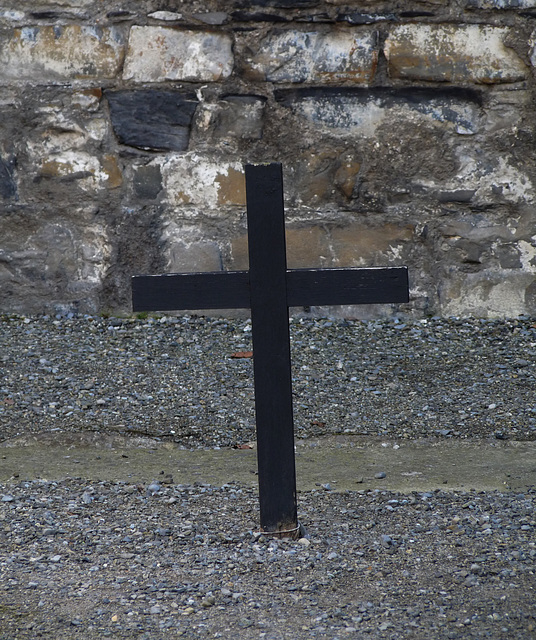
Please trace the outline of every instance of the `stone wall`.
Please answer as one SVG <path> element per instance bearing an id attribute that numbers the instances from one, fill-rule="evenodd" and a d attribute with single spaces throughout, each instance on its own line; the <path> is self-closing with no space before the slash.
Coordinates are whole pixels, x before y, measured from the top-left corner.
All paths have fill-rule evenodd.
<path id="1" fill-rule="evenodd" d="M 409 265 L 412 302 L 402 310 L 416 314 L 496 316 L 536 315 L 535 121 L 536 0 L 363 0 L 112 0 L 0 0 L 0 311 L 18 313 L 129 311 L 131 274 L 247 268 L 243 163 L 284 162 L 289 267 L 385 265 Z M 383 309 L 344 308 L 346 316 L 391 312 Z"/>

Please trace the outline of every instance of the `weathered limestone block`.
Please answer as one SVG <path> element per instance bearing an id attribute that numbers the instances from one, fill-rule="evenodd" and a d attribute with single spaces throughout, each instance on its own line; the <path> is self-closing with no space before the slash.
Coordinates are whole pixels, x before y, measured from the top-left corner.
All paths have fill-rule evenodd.
<path id="1" fill-rule="evenodd" d="M 296 207 L 304 205 L 308 207 L 321 207 L 327 203 L 344 202 L 352 198 L 361 167 L 361 163 L 355 152 L 341 152 L 335 148 L 320 150 L 307 150 L 300 156 L 295 159 L 291 168 L 292 172 L 286 184 L 286 198 L 290 205 Z"/>
<path id="2" fill-rule="evenodd" d="M 109 130 L 108 120 L 97 115 L 87 117 L 72 113 L 66 108 L 62 109 L 56 106 L 48 105 L 43 109 L 38 109 L 38 125 L 31 133 L 27 141 L 27 145 L 33 158 L 37 159 L 46 156 L 75 150 L 84 151 L 93 145 L 100 146 L 108 136 Z"/>
<path id="3" fill-rule="evenodd" d="M 113 155 L 109 154 L 100 157 L 81 151 L 67 151 L 63 153 L 53 154 L 42 158 L 37 180 L 58 180 L 64 183 L 76 184 L 84 191 L 88 192 L 119 187 L 122 183 L 122 174 L 116 159 Z"/>
<path id="4" fill-rule="evenodd" d="M 495 318 L 514 317 L 524 314 L 533 315 L 536 311 L 536 275 L 517 271 L 505 271 L 485 269 L 476 273 L 466 273 L 450 270 L 439 290 L 439 312 L 445 316 L 469 316 Z"/>
<path id="5" fill-rule="evenodd" d="M 171 155 L 162 160 L 155 161 L 160 167 L 165 195 L 164 200 L 172 206 L 190 205 L 194 208 L 193 215 L 197 215 L 196 210 L 200 209 L 205 214 L 212 210 L 218 216 L 218 209 L 228 205 L 245 206 L 245 178 L 241 162 L 219 161 L 195 154 L 184 155 Z M 184 215 L 188 216 L 188 207 L 184 207 Z"/>
<path id="6" fill-rule="evenodd" d="M 143 149 L 185 151 L 188 147 L 191 123 L 198 102 L 193 93 L 187 93 L 172 91 L 148 90 L 138 90 L 136 91 L 121 91 L 107 92 L 106 96 L 110 105 L 112 125 L 119 142 L 123 144 Z"/>
<path id="7" fill-rule="evenodd" d="M 0 82 L 31 81 L 41 84 L 46 83 L 57 83 L 72 80 L 89 80 L 115 77 L 120 70 L 124 55 L 124 43 L 121 31 L 117 28 L 97 27 L 77 25 L 15 28 L 0 39 Z"/>
<path id="8" fill-rule="evenodd" d="M 282 104 L 313 123 L 327 128 L 335 134 L 346 137 L 350 134 L 371 137 L 376 136 L 379 127 L 400 120 L 416 122 L 420 120 L 442 123 L 454 128 L 458 134 L 474 134 L 480 129 L 482 117 L 480 95 L 474 91 L 459 89 L 436 89 L 432 90 L 417 88 L 411 90 L 378 88 L 364 89 L 353 88 L 349 89 L 315 89 L 283 90 L 275 92 L 276 99 Z"/>
<path id="9" fill-rule="evenodd" d="M 98 298 L 104 275 L 109 265 L 111 248 L 106 229 L 103 225 L 94 221 L 90 213 L 76 212 L 69 220 L 65 217 L 38 221 L 24 212 L 15 212 L 3 218 L 2 231 L 2 247 L 0 251 L 0 285 L 5 308 L 15 312 L 34 313 L 55 310 L 74 310 L 84 312 L 96 312 L 98 308 Z"/>
<path id="10" fill-rule="evenodd" d="M 223 267 L 221 253 L 217 242 L 204 236 L 203 230 L 196 227 L 186 227 L 171 220 L 169 215 L 163 224 L 162 240 L 164 244 L 164 256 L 166 260 L 165 270 L 170 273 L 220 271 Z"/>
<path id="11" fill-rule="evenodd" d="M 149 18 L 166 22 L 179 22 L 182 18 L 182 14 L 177 12 L 169 11 L 156 11 L 148 14 Z"/>
<path id="12" fill-rule="evenodd" d="M 199 82 L 219 81 L 230 76 L 233 70 L 234 60 L 232 49 L 232 38 L 228 34 L 208 31 L 195 31 L 155 26 L 132 26 L 130 33 L 128 48 L 124 69 L 123 77 L 138 82 L 160 82 L 168 80 L 177 80 Z"/>
<path id="13" fill-rule="evenodd" d="M 311 83 L 334 84 L 342 82 L 368 83 L 373 79 L 377 64 L 378 52 L 375 33 L 368 31 L 342 29 L 325 33 L 317 31 L 276 30 L 260 41 L 257 51 L 246 62 L 245 74 L 254 79 L 274 82 Z"/>
<path id="14" fill-rule="evenodd" d="M 504 43 L 509 33 L 508 28 L 479 25 L 441 25 L 408 24 L 394 27 L 386 40 L 384 51 L 388 61 L 390 76 L 395 79 L 461 83 L 482 83 L 486 84 L 514 82 L 526 79 L 528 72 L 526 65 L 514 51 L 506 47 Z"/>
<path id="15" fill-rule="evenodd" d="M 225 140 L 235 139 L 240 140 L 258 140 L 262 138 L 263 126 L 263 117 L 266 100 L 262 97 L 243 95 L 228 96 L 219 102 L 213 113 L 212 122 L 214 136 L 218 139 Z"/>
<path id="16" fill-rule="evenodd" d="M 457 173 L 446 179 L 440 184 L 436 181 L 421 180 L 419 184 L 431 192 L 435 192 L 440 201 L 461 202 L 469 202 L 480 205 L 488 205 L 492 203 L 530 204 L 536 201 L 536 189 L 529 173 L 508 155 L 494 156 L 484 156 L 479 149 L 472 150 L 462 147 L 456 150 L 459 166 Z"/>
<path id="17" fill-rule="evenodd" d="M 332 255 L 330 249 L 330 241 L 326 228 L 316 225 L 309 225 L 296 228 L 286 228 L 287 268 L 310 268 L 332 266 Z M 232 239 L 231 246 L 231 268 L 235 270 L 245 270 L 249 269 L 248 244 L 247 235 L 241 235 Z"/>
<path id="18" fill-rule="evenodd" d="M 345 227 L 338 227 L 331 230 L 331 247 L 333 254 L 333 266 L 343 267 L 354 266 L 387 266 L 404 264 L 411 243 L 415 241 L 415 231 L 413 225 L 399 225 L 391 223 L 373 227 L 355 223 Z"/>

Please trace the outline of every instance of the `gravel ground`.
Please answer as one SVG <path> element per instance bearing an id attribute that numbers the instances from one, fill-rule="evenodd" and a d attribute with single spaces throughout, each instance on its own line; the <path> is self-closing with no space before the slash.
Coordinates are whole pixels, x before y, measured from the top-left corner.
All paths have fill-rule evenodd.
<path id="1" fill-rule="evenodd" d="M 0 604 L 0 639 L 11 640 L 18 638 L 89 639 L 106 637 L 156 639 L 172 637 L 248 639 L 369 638 L 493 638 L 506 640 L 536 638 L 535 539 L 535 491 L 520 494 L 418 493 L 405 496 L 384 492 L 309 492 L 300 495 L 300 518 L 310 526 L 311 537 L 297 541 L 266 539 L 252 531 L 257 517 L 257 500 L 253 491 L 234 486 L 163 486 L 152 495 L 144 488 L 122 483 L 100 483 L 86 487 L 73 479 L 62 483 L 38 481 L 0 488 Z"/>
<path id="2" fill-rule="evenodd" d="M 254 439 L 253 375 L 251 358 L 233 357 L 251 351 L 251 326 L 249 321 L 197 318 L 123 319 L 83 318 L 4 318 L 0 323 L 0 439 L 55 429 L 108 431 L 170 439 L 190 447 L 226 446 Z M 536 384 L 536 321 L 529 319 L 506 321 L 444 320 L 352 322 L 337 320 L 293 319 L 291 329 L 296 437 L 301 438 L 341 432 L 399 437 L 489 437 L 536 440 L 536 406 L 533 401 Z"/>
<path id="3" fill-rule="evenodd" d="M 422 492 L 405 494 L 382 491 L 310 491 L 299 494 L 299 517 L 310 533 L 299 541 L 269 539 L 255 532 L 259 513 L 256 492 L 239 485 L 134 485 L 123 482 L 86 483 L 83 479 L 21 482 L 15 478 L 0 487 L 0 640 L 119 637 L 152 640 L 176 637 L 262 639 L 355 638 L 410 639 L 456 638 L 536 639 L 536 492 Z M 57 429 L 143 435 L 192 447 L 223 447 L 253 439 L 252 359 L 232 356 L 251 350 L 248 321 L 192 318 L 133 319 L 4 317 L 0 323 L 0 439 Z M 353 322 L 295 318 L 291 323 L 297 436 L 301 438 L 344 432 L 407 438 L 536 439 L 535 374 L 536 323 L 528 318 L 509 321 L 445 320 Z"/>

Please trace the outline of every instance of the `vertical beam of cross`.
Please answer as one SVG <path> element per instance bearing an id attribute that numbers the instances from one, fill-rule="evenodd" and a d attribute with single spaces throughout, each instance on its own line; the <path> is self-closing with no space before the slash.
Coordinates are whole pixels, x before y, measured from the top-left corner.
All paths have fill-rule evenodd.
<path id="1" fill-rule="evenodd" d="M 264 530 L 274 532 L 291 532 L 297 528 L 296 480 L 295 467 L 290 344 L 286 283 L 287 275 L 282 170 L 278 163 L 264 166 L 246 166 L 247 213 L 248 232 L 250 295 L 254 365 L 257 448 L 261 526 Z"/>

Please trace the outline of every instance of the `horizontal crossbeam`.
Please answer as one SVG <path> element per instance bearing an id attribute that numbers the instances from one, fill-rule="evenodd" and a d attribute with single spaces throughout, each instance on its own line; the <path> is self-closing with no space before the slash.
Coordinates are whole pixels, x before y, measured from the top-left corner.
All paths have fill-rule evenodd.
<path id="1" fill-rule="evenodd" d="M 194 309 L 221 309 L 250 308 L 249 271 L 237 271 L 227 272 L 213 272 L 133 276 L 132 281 L 132 299 L 134 311 L 164 311 Z"/>
<path id="2" fill-rule="evenodd" d="M 408 302 L 408 272 L 406 267 L 374 268 L 311 269 L 287 270 L 287 307 L 309 306 L 396 303 Z M 133 311 L 168 311 L 173 310 L 250 308 L 249 271 L 214 272 L 136 276 L 132 279 Z"/>

